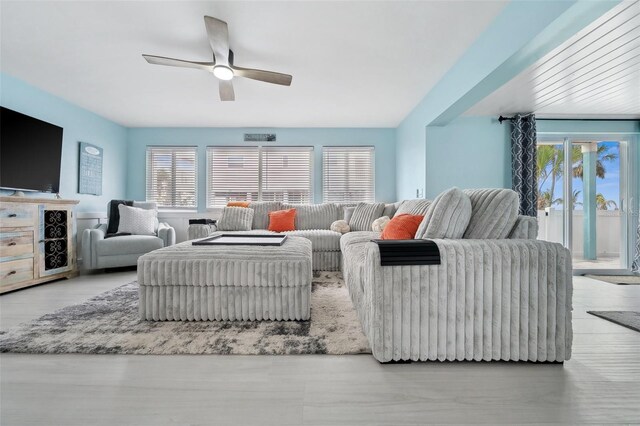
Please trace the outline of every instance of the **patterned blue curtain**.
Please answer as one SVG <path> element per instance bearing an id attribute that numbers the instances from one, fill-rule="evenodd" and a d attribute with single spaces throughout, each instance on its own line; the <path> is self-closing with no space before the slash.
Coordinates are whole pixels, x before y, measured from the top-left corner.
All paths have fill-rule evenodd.
<path id="1" fill-rule="evenodd" d="M 640 218 L 638 224 L 636 237 L 635 250 L 634 259 L 632 265 L 632 271 L 638 273 L 640 273 Z"/>
<path id="2" fill-rule="evenodd" d="M 516 114 L 512 120 L 511 146 L 512 158 L 512 188 L 520 195 L 520 214 L 535 217 L 537 216 L 537 197 L 536 156 L 536 123 L 534 114 Z"/>

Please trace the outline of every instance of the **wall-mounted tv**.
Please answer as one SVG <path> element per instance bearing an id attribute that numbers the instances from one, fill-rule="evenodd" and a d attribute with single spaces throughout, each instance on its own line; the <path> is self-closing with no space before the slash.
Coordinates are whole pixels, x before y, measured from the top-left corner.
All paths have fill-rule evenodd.
<path id="1" fill-rule="evenodd" d="M 59 187 L 63 133 L 62 128 L 6 108 L 0 106 L 0 188 L 9 189 L 58 193 Z"/>

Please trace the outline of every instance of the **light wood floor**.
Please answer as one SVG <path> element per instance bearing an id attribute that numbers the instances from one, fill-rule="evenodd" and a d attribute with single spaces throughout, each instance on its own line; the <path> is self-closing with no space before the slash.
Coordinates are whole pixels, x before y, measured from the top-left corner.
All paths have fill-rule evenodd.
<path id="1" fill-rule="evenodd" d="M 0 356 L 0 425 L 296 425 L 412 425 L 434 423 L 473 423 L 496 424 L 532 423 L 619 424 L 640 423 L 640 333 L 586 314 L 587 309 L 616 310 L 640 310 L 640 286 L 619 286 L 580 277 L 575 279 L 573 358 L 562 365 L 515 363 L 424 363 L 381 365 L 370 356 L 129 356 L 103 355 L 36 355 L 4 354 Z M 135 279 L 134 271 L 84 276 L 0 296 L 0 329 L 5 329 L 67 305 L 80 302 L 92 296 Z"/>

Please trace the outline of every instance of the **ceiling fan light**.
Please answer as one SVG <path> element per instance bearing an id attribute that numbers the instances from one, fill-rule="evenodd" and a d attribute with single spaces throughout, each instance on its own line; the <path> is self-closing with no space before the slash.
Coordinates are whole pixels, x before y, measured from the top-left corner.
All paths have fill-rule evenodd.
<path id="1" fill-rule="evenodd" d="M 218 78 L 222 80 L 231 80 L 234 76 L 233 70 L 230 68 L 226 66 L 222 65 L 217 65 L 219 66 L 214 66 L 213 70 L 213 74 Z"/>

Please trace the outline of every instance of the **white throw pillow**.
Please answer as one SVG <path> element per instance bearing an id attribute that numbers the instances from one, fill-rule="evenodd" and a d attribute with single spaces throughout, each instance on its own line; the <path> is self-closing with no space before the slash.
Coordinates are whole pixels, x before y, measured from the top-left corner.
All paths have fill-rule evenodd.
<path id="1" fill-rule="evenodd" d="M 330 227 L 330 231 L 338 232 L 342 234 L 349 233 L 350 229 L 348 222 L 345 220 L 337 220 L 332 223 Z"/>
<path id="2" fill-rule="evenodd" d="M 373 221 L 372 226 L 372 230 L 376 232 L 382 232 L 386 226 L 390 221 L 390 218 L 387 216 L 383 216 Z"/>
<path id="3" fill-rule="evenodd" d="M 118 206 L 120 218 L 118 230 L 118 233 L 129 233 L 135 235 L 155 235 L 157 226 L 157 210 L 153 209 L 145 209 L 128 206 L 122 204 Z"/>

